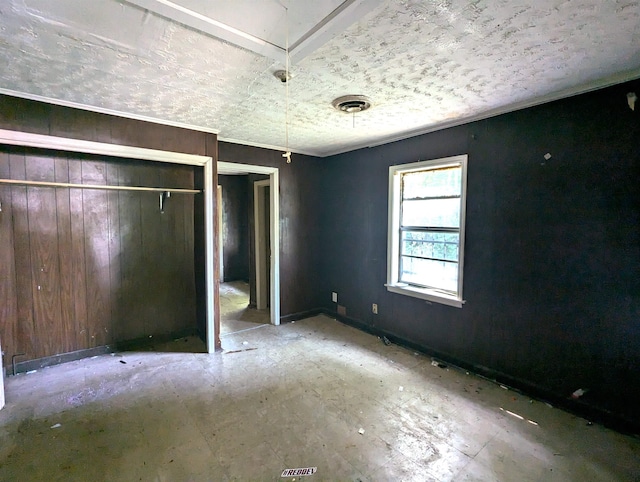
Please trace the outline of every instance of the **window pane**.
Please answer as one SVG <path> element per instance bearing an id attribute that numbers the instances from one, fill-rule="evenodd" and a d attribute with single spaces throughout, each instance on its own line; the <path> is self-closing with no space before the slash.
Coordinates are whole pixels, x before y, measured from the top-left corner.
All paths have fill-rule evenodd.
<path id="1" fill-rule="evenodd" d="M 402 175 L 403 189 L 403 199 L 451 196 L 460 196 L 461 192 L 461 166 L 454 167 L 414 172 L 407 173 Z"/>
<path id="2" fill-rule="evenodd" d="M 459 233 L 428 232 L 404 231 L 402 235 L 401 255 L 406 255 L 442 259 L 458 262 L 458 255 Z"/>
<path id="3" fill-rule="evenodd" d="M 409 201 L 402 201 L 402 209 L 401 226 L 419 226 L 459 228 L 460 218 L 460 198 L 453 198 L 451 199 L 440 199 Z"/>
<path id="4" fill-rule="evenodd" d="M 401 265 L 400 282 L 411 283 L 452 292 L 457 292 L 458 288 L 458 263 L 428 260 L 403 256 L 401 258 Z"/>

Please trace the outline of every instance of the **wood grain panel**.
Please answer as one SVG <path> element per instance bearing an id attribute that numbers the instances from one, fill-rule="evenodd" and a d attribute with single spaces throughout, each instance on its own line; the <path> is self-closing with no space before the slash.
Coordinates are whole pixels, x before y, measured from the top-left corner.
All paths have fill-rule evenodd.
<path id="1" fill-rule="evenodd" d="M 8 96 L 0 95 L 0 128 L 4 129 L 13 130 L 19 129 L 28 132 L 45 135 L 49 134 L 50 106 L 46 104 Z"/>
<path id="2" fill-rule="evenodd" d="M 118 339 L 123 340 L 135 339 L 144 336 L 143 320 L 145 315 L 144 308 L 144 299 L 136 281 L 139 273 L 143 273 L 142 257 L 143 259 L 140 205 L 141 194 L 136 192 L 122 191 L 118 197 L 118 208 L 120 223 L 120 273 L 121 277 L 120 286 L 118 291 L 119 299 Z M 131 185 L 139 185 L 141 169 L 134 165 L 120 171 L 121 182 Z"/>
<path id="3" fill-rule="evenodd" d="M 58 228 L 56 218 L 56 190 L 52 188 L 28 187 L 27 192 L 29 233 L 31 253 L 31 267 L 35 334 L 48 334 L 40 337 L 35 354 L 38 357 L 64 352 L 64 333 L 59 322 L 61 316 L 58 249 Z M 25 157 L 25 173 L 28 180 L 53 181 L 55 176 L 55 167 L 53 158 L 49 156 L 32 154 Z"/>
<path id="4" fill-rule="evenodd" d="M 110 300 L 109 245 L 109 225 L 108 192 L 97 190 L 83 189 L 83 212 L 85 243 L 85 263 L 87 294 L 87 322 L 89 333 L 89 347 L 104 346 L 109 338 L 111 304 Z M 106 184 L 106 167 L 105 162 L 87 159 L 82 161 L 82 182 L 89 184 Z"/>
<path id="5" fill-rule="evenodd" d="M 108 235 L 109 269 L 110 314 L 109 333 L 107 337 L 107 343 L 112 343 L 118 340 L 119 332 L 119 325 L 122 294 L 120 290 L 121 274 L 121 258 L 120 225 L 119 197 L 122 192 L 114 191 L 107 191 L 108 215 L 109 226 Z M 106 180 L 108 185 L 121 185 L 120 174 L 122 163 L 106 162 Z"/>
<path id="6" fill-rule="evenodd" d="M 161 223 L 164 216 L 159 209 L 159 193 L 141 193 L 140 205 L 142 246 L 142 255 L 140 270 L 137 274 L 140 281 L 139 289 L 145 302 L 143 305 L 144 309 L 144 334 L 146 335 L 156 332 L 164 332 L 166 321 L 166 315 L 162 309 L 167 286 L 167 280 L 161 269 L 163 261 L 162 254 L 162 232 Z M 157 169 L 150 170 L 146 165 L 140 167 L 142 171 L 142 177 L 146 183 L 160 185 L 160 175 Z"/>
<path id="7" fill-rule="evenodd" d="M 182 324 L 184 316 L 181 312 L 184 301 L 181 297 L 181 293 L 184 288 L 185 283 L 182 266 L 182 252 L 184 223 L 183 208 L 184 199 L 192 195 L 172 194 L 165 206 L 164 213 L 160 214 L 161 242 L 161 249 L 164 275 L 168 281 L 163 289 L 166 297 L 163 308 L 166 314 L 163 324 L 163 329 L 167 333 L 175 332 L 178 326 Z M 181 173 L 178 169 L 174 172 L 166 167 L 160 171 L 162 175 L 162 186 L 181 185 Z"/>
<path id="8" fill-rule="evenodd" d="M 27 187 L 11 187 L 15 266 L 15 282 L 17 313 L 17 324 L 15 349 L 17 353 L 25 353 L 28 359 L 36 357 L 36 340 L 34 326 L 33 311 L 32 268 L 29 229 L 27 194 Z M 9 155 L 10 175 L 11 179 L 25 179 L 25 161 L 24 150 L 12 150 Z"/>
<path id="9" fill-rule="evenodd" d="M 73 295 L 73 307 L 75 326 L 74 336 L 76 345 L 82 348 L 87 348 L 91 346 L 89 343 L 90 337 L 88 321 L 87 295 L 85 249 L 85 241 L 83 199 L 84 193 L 83 189 L 69 189 L 71 242 L 70 249 Z M 69 163 L 69 182 L 74 183 L 82 183 L 82 164 L 78 161 L 72 159 Z"/>
<path id="10" fill-rule="evenodd" d="M 14 239 L 12 217 L 13 213 L 11 187 L 4 185 L 0 185 L 0 310 L 0 344 L 4 353 L 4 359 L 0 365 L 9 365 L 14 354 L 18 352 L 17 327 L 18 319 L 16 293 L 16 278 L 14 244 Z M 10 178 L 9 153 L 5 151 L 0 151 L 0 178 Z"/>
<path id="11" fill-rule="evenodd" d="M 62 341 L 61 353 L 73 351 L 82 348 L 77 342 L 75 334 L 76 325 L 75 321 L 73 275 L 72 240 L 70 198 L 70 189 L 55 188 L 58 249 L 59 276 L 60 316 L 59 323 L 62 336 Z M 62 182 L 69 182 L 69 163 L 67 158 L 60 155 L 54 158 L 54 173 L 55 181 Z"/>
<path id="12" fill-rule="evenodd" d="M 0 332 L 13 339 L 14 351 L 25 351 L 31 359 L 42 354 L 51 355 L 61 351 L 89 348 L 102 344 L 154 335 L 147 330 L 176 331 L 194 327 L 196 320 L 196 305 L 204 306 L 206 291 L 195 292 L 196 276 L 204 277 L 204 271 L 195 273 L 203 263 L 196 262 L 194 256 L 197 246 L 204 255 L 204 243 L 195 244 L 196 227 L 194 220 L 196 205 L 202 210 L 202 195 L 194 204 L 194 197 L 181 195 L 172 197 L 166 217 L 159 217 L 157 195 L 149 194 L 149 208 L 143 245 L 142 212 L 143 193 L 95 192 L 78 189 L 51 189 L 51 194 L 42 194 L 43 190 L 15 186 L 1 190 L 10 192 L 11 232 L 14 251 L 4 250 L 2 254 L 11 257 L 16 271 L 27 273 L 23 276 L 12 275 L 10 263 L 2 263 L 0 274 L 5 279 L 16 278 L 7 290 L 3 287 L 0 296 L 14 299 L 15 321 L 12 326 L 7 314 L 0 322 Z M 217 156 L 217 140 L 215 135 L 13 98 L 1 95 L 0 100 L 0 128 L 194 154 Z M 33 171 L 35 176 L 48 172 L 52 180 L 105 183 L 129 185 L 169 185 L 175 187 L 194 187 L 194 172 L 203 170 L 189 166 L 172 166 L 133 160 L 102 159 L 91 156 L 28 150 L 27 156 L 49 157 L 49 172 L 44 164 Z M 9 171 L 5 177 L 25 178 L 24 151 L 10 146 Z M 37 301 L 36 313 L 50 316 L 59 311 L 52 337 L 35 329 L 33 296 Z M 42 281 L 58 287 L 58 295 L 36 296 L 32 287 L 43 286 Z M 47 260 L 57 259 L 57 272 L 38 270 L 48 245 Z M 30 202 L 40 210 L 51 207 L 45 219 L 29 212 Z M 146 291 L 155 283 L 160 284 L 162 296 Z M 43 234 L 43 227 L 56 229 L 55 240 Z M 204 239 L 203 218 L 199 218 L 199 236 Z M 10 300 L 2 305 L 5 313 L 11 311 Z M 36 234 L 30 235 L 29 215 Z"/>
<path id="13" fill-rule="evenodd" d="M 184 196 L 182 206 L 182 216 L 179 216 L 183 223 L 181 250 L 179 257 L 181 267 L 184 271 L 184 281 L 181 294 L 182 298 L 182 306 L 186 317 L 197 320 L 196 275 L 194 268 L 194 238 L 195 234 L 194 219 L 194 214 L 196 199 L 197 196 Z M 185 181 L 190 185 L 194 186 L 194 170 L 203 170 L 201 168 L 191 167 L 185 175 Z"/>
<path id="14" fill-rule="evenodd" d="M 249 281 L 249 240 L 250 236 L 249 225 L 249 210 L 254 207 L 249 205 L 249 175 L 218 175 L 218 185 L 222 186 L 223 214 L 223 251 L 224 282 L 238 280 Z"/>

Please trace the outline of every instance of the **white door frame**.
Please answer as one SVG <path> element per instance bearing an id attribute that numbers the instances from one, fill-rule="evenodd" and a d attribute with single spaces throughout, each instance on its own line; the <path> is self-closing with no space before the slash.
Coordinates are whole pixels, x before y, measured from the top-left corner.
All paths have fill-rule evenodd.
<path id="1" fill-rule="evenodd" d="M 217 166 L 218 174 L 262 174 L 269 175 L 270 191 L 270 196 L 269 200 L 270 208 L 270 222 L 271 268 L 270 272 L 271 278 L 270 307 L 270 314 L 271 324 L 276 325 L 280 325 L 280 273 L 279 269 L 280 265 L 280 223 L 279 206 L 280 202 L 279 195 L 279 168 L 218 161 Z"/>
<path id="2" fill-rule="evenodd" d="M 5 403 L 4 384 L 4 379 L 5 373 L 4 368 L 2 364 L 2 356 L 1 339 L 0 342 L 0 409 L 4 408 Z"/>
<path id="3" fill-rule="evenodd" d="M 263 189 L 271 184 L 270 180 L 255 181 L 253 186 L 254 196 L 254 226 L 255 254 L 256 292 L 256 307 L 258 310 L 267 308 L 266 291 L 266 276 L 268 271 L 264 262 L 266 254 L 266 250 L 264 234 L 264 221 L 265 223 Z"/>
<path id="4" fill-rule="evenodd" d="M 125 158 L 187 165 L 200 166 L 204 168 L 204 198 L 205 220 L 205 274 L 206 296 L 206 343 L 208 353 L 214 353 L 216 337 L 214 319 L 215 312 L 217 308 L 214 304 L 214 261 L 215 257 L 214 240 L 214 200 L 216 196 L 216 190 L 213 177 L 213 159 L 208 156 L 195 155 L 128 146 L 81 140 L 0 129 L 0 144 L 40 148 Z"/>
<path id="5" fill-rule="evenodd" d="M 216 195 L 218 224 L 218 231 L 219 247 L 218 251 L 219 261 L 219 280 L 221 284 L 224 280 L 224 259 L 223 255 L 224 251 L 224 238 L 223 234 L 224 230 L 223 221 L 223 215 L 222 198 L 223 194 L 221 185 L 217 185 Z"/>

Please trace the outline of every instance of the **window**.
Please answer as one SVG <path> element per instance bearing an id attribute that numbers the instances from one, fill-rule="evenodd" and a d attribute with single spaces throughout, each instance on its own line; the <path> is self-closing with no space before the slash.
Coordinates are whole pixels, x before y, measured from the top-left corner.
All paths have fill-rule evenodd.
<path id="1" fill-rule="evenodd" d="M 449 305 L 461 307 L 464 302 L 462 298 L 464 247 L 464 228 L 466 197 L 466 177 L 467 155 L 394 166 L 389 167 L 389 221 L 388 272 L 387 287 L 389 291 Z"/>

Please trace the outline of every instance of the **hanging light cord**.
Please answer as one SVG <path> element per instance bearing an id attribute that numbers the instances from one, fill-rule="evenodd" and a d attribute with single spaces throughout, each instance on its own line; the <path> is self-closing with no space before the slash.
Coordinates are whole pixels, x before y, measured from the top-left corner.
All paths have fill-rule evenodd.
<path id="1" fill-rule="evenodd" d="M 289 85 L 290 77 L 289 70 L 290 66 L 289 53 L 289 32 L 288 11 L 288 7 L 285 7 L 285 12 L 286 34 L 285 53 L 286 57 L 285 62 L 285 146 L 286 152 L 281 156 L 286 158 L 286 163 L 291 163 L 291 152 L 289 148 Z"/>

